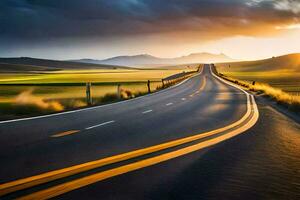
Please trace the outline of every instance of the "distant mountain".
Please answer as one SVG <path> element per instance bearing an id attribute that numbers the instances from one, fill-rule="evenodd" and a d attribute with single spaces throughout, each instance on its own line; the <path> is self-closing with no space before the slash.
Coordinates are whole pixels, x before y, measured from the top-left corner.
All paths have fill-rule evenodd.
<path id="1" fill-rule="evenodd" d="M 83 63 L 67 61 L 50 60 L 25 57 L 21 57 L 17 58 L 0 58 L 0 72 L 12 72 L 33 71 L 46 71 L 53 70 L 74 69 L 131 69 L 128 67 L 119 66 L 113 65 L 96 64 L 92 63 Z"/>
<path id="2" fill-rule="evenodd" d="M 200 63 L 223 62 L 229 62 L 234 60 L 232 59 L 227 56 L 223 54 L 200 53 L 194 53 L 187 56 L 178 57 L 174 58 L 161 58 L 146 54 L 137 55 L 131 56 L 119 56 L 106 59 L 102 60 L 84 59 L 78 60 L 71 60 L 74 62 L 82 62 L 86 63 L 103 64 L 113 65 L 132 66 L 139 66 L 162 65 L 166 65 L 173 64 L 171 65 L 185 64 Z"/>
<path id="3" fill-rule="evenodd" d="M 183 63 L 211 63 L 228 62 L 233 61 L 233 59 L 229 57 L 222 53 L 220 54 L 202 53 L 194 53 L 187 56 L 183 56 L 178 58 L 176 58 L 176 62 Z"/>
<path id="4" fill-rule="evenodd" d="M 291 54 L 275 57 L 274 57 L 267 59 L 251 61 L 236 62 L 224 63 L 220 63 L 216 66 L 223 67 L 224 67 L 228 68 L 230 64 L 231 71 L 232 70 L 236 71 L 251 72 L 263 72 L 263 71 L 267 72 L 281 70 L 300 72 L 300 53 L 294 53 L 296 54 Z"/>

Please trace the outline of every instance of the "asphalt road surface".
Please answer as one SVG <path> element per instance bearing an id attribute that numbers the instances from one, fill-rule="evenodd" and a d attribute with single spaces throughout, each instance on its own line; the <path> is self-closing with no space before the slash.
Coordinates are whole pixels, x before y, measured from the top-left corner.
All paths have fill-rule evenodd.
<path id="1" fill-rule="evenodd" d="M 297 198 L 299 194 L 300 180 L 299 169 L 300 165 L 299 150 L 300 142 L 298 125 L 276 112 L 259 104 L 259 113 L 253 96 L 235 87 L 224 82 L 212 74 L 210 66 L 206 64 L 202 72 L 174 87 L 146 96 L 123 102 L 71 112 L 29 119 L 0 122 L 0 194 L 4 200 L 20 197 L 26 199 L 46 199 L 52 197 L 60 199 L 194 199 L 270 198 L 277 197 Z M 283 165 L 274 167 L 278 162 Z M 279 127 L 278 120 L 283 125 Z"/>

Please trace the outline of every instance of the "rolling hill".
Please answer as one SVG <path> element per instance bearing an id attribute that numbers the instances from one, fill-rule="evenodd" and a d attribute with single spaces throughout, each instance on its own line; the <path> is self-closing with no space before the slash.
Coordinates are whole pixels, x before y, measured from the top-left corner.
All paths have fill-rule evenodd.
<path id="1" fill-rule="evenodd" d="M 271 58 L 262 60 L 252 61 L 237 62 L 221 63 L 217 64 L 218 67 L 223 68 L 228 68 L 226 69 L 230 71 L 243 72 L 263 72 L 278 71 L 282 70 L 287 71 L 291 71 L 300 72 L 300 53 L 296 53 L 294 54 L 290 54 Z"/>
<path id="2" fill-rule="evenodd" d="M 227 56 L 223 54 L 200 53 L 195 53 L 189 55 L 180 57 L 172 58 L 161 58 L 146 54 L 143 54 L 131 56 L 119 56 L 110 58 L 103 60 L 84 59 L 78 60 L 71 60 L 74 62 L 92 63 L 97 64 L 120 65 L 125 66 L 153 67 L 153 65 L 172 65 L 189 64 L 196 63 L 225 62 L 229 62 L 234 60 L 232 59 Z"/>
<path id="3" fill-rule="evenodd" d="M 50 60 L 24 57 L 19 57 L 21 58 L 0 58 L 0 72 L 16 72 L 37 71 L 51 71 L 55 70 L 76 69 L 132 69 L 128 67 L 113 65 L 96 64 L 90 63 L 83 63 L 67 61 Z"/>
<path id="4" fill-rule="evenodd" d="M 242 80 L 249 81 L 255 81 L 268 84 L 274 87 L 279 88 L 287 92 L 299 95 L 300 89 L 300 53 L 296 54 L 292 54 L 275 57 L 268 59 L 254 61 L 240 62 L 226 63 L 222 63 L 216 64 L 217 70 L 227 76 Z"/>

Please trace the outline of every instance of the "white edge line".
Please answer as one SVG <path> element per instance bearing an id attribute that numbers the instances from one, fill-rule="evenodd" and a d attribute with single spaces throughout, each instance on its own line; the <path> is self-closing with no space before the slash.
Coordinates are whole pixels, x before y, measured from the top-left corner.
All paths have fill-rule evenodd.
<path id="1" fill-rule="evenodd" d="M 147 110 L 143 112 L 141 113 L 144 114 L 154 111 L 152 110 Z"/>
<path id="2" fill-rule="evenodd" d="M 174 103 L 171 102 L 169 103 L 167 103 L 166 106 L 172 105 Z"/>
<path id="3" fill-rule="evenodd" d="M 101 126 L 108 124 L 113 123 L 116 121 L 112 120 L 110 121 L 109 121 L 99 124 L 85 128 L 87 130 L 95 128 Z"/>
<path id="4" fill-rule="evenodd" d="M 136 100 L 142 98 L 147 97 L 164 92 L 179 86 L 198 75 L 202 74 L 204 66 L 202 69 L 200 73 L 196 73 L 196 74 L 181 82 L 168 88 L 158 91 L 157 92 L 145 95 L 131 99 L 125 100 L 118 102 L 102 105 L 86 108 L 69 111 L 62 112 L 58 113 L 51 114 L 38 116 L 32 117 L 23 118 L 10 120 L 0 121 L 0 124 L 2 124 L 14 122 L 31 120 L 36 119 L 44 118 L 61 115 L 68 114 L 90 110 L 97 109 L 102 107 L 106 107 L 123 103 L 127 103 L 127 102 Z"/>
<path id="5" fill-rule="evenodd" d="M 210 64 L 210 73 L 215 77 L 226 84 L 227 84 L 240 90 L 245 93 L 247 97 L 247 101 L 249 101 L 249 96 L 250 96 L 252 100 L 252 104 L 254 108 L 253 107 L 255 116 L 254 124 L 256 123 L 259 117 L 259 112 L 258 107 L 256 103 L 254 95 L 250 94 L 243 89 L 236 85 L 230 82 L 223 79 L 216 75 L 212 72 L 212 68 Z"/>
<path id="6" fill-rule="evenodd" d="M 250 94 L 243 89 L 237 86 L 232 83 L 221 78 L 214 74 L 212 71 L 211 64 L 210 67 L 210 73 L 215 77 L 225 83 L 238 89 L 242 91 L 247 95 L 252 95 Z"/>

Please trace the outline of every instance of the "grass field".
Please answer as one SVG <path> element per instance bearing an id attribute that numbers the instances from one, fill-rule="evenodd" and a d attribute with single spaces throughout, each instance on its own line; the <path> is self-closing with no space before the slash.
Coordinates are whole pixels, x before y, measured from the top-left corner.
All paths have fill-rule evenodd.
<path id="1" fill-rule="evenodd" d="M 154 91 L 157 87 L 161 86 L 161 79 L 169 76 L 175 74 L 182 72 L 182 70 L 150 70 L 104 69 L 96 70 L 68 70 L 22 73 L 0 73 L 0 119 L 7 119 L 24 116 L 49 113 L 57 111 L 67 110 L 86 106 L 85 96 L 86 92 L 85 82 L 92 82 L 92 87 L 91 91 L 94 104 L 107 103 L 117 92 L 117 85 L 121 84 L 122 92 L 131 94 L 131 97 L 147 92 L 147 81 L 151 80 L 151 90 Z"/>
<path id="2" fill-rule="evenodd" d="M 52 71 L 40 73 L 0 73 L 0 84 L 36 84 L 59 83 L 80 83 L 93 82 L 97 83 L 114 82 L 143 82 L 149 80 L 155 81 L 159 81 L 163 78 L 174 74 L 182 72 L 182 70 L 122 70 L 74 70 Z"/>
<path id="3" fill-rule="evenodd" d="M 227 76 L 246 81 L 254 81 L 268 84 L 276 88 L 282 89 L 284 91 L 293 94 L 300 95 L 300 54 L 290 54 L 292 55 L 283 56 L 264 60 L 244 62 L 226 63 L 218 64 L 216 65 L 218 72 L 219 72 Z"/>

